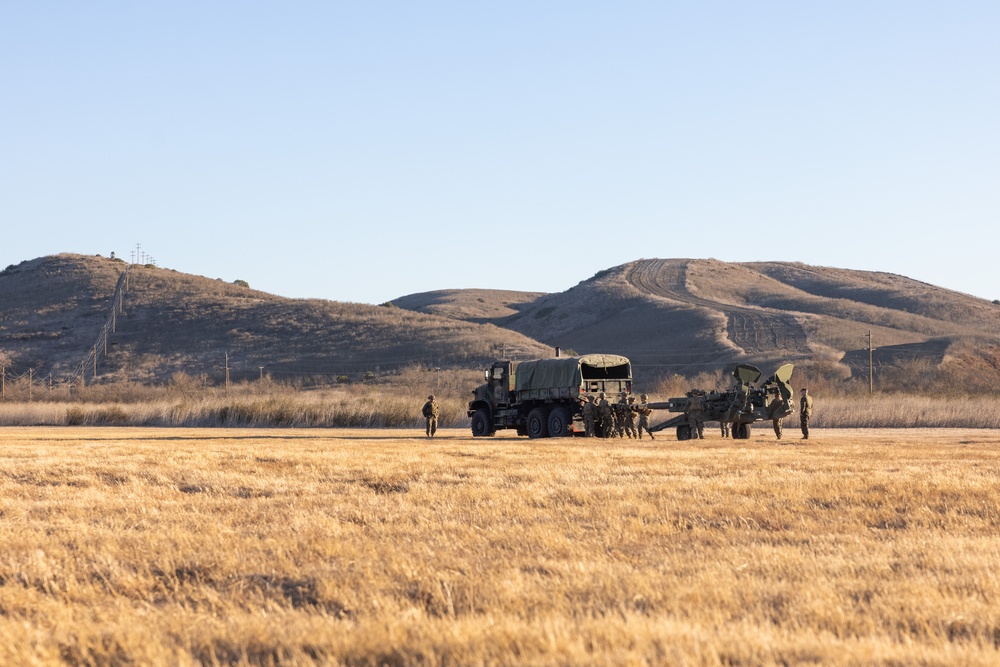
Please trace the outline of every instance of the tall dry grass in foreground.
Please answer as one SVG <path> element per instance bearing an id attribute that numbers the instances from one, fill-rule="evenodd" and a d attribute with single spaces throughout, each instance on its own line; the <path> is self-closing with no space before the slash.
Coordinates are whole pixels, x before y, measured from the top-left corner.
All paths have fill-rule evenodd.
<path id="1" fill-rule="evenodd" d="M 306 392 L 289 392 L 228 397 L 211 394 L 138 402 L 40 402 L 0 403 L 0 426 L 153 426 L 176 427 L 297 427 L 386 428 L 415 427 L 423 422 L 420 409 L 428 397 L 426 393 L 399 394 L 386 391 L 347 392 L 329 390 Z M 468 424 L 467 403 L 455 398 L 442 398 L 440 423 L 445 426 Z"/>
<path id="2" fill-rule="evenodd" d="M 285 388 L 227 395 L 217 390 L 173 394 L 163 391 L 148 399 L 87 401 L 0 402 L 0 426 L 70 425 L 75 426 L 260 427 L 413 428 L 423 423 L 420 411 L 429 391 L 426 387 L 360 387 L 304 391 Z M 817 428 L 1000 428 L 1000 396 L 990 395 L 934 397 L 921 395 L 879 394 L 874 396 L 816 396 L 813 423 Z M 440 425 L 468 428 L 467 402 L 471 395 L 463 389 L 453 388 L 445 393 L 435 390 L 441 408 Z M 675 415 L 663 411 L 653 414 L 652 423 L 665 420 Z M 786 426 L 798 425 L 798 415 L 786 418 Z M 670 395 L 654 396 L 651 400 L 665 400 Z M 769 422 L 756 427 L 769 428 Z"/>
<path id="3" fill-rule="evenodd" d="M 284 665 L 627 664 L 752 665 L 790 664 L 991 665 L 1000 660 L 1000 478 L 1000 436 L 986 431 L 818 431 L 808 446 L 779 446 L 771 439 L 639 442 L 495 438 L 473 440 L 454 430 L 433 441 L 386 431 L 25 428 L 0 430 L 0 664 L 91 665 L 279 664 Z"/>

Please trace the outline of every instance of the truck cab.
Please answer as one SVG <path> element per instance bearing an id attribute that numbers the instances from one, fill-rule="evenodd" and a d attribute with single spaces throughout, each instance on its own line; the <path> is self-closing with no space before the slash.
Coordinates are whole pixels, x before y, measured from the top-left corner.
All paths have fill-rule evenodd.
<path id="1" fill-rule="evenodd" d="M 514 375 L 512 371 L 512 363 L 509 361 L 498 361 L 493 364 L 491 368 L 487 369 L 485 373 L 486 386 L 491 397 L 493 405 L 500 407 L 508 405 L 514 401 L 512 397 L 514 384 Z"/>

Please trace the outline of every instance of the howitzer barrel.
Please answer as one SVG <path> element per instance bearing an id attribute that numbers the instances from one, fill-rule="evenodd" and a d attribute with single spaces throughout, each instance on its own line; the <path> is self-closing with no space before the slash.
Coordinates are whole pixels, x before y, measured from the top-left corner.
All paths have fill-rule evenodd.
<path id="1" fill-rule="evenodd" d="M 686 398 L 671 398 L 666 401 L 654 402 L 646 403 L 647 407 L 653 410 L 667 410 L 675 412 L 680 412 L 684 410 L 688 399 Z"/>

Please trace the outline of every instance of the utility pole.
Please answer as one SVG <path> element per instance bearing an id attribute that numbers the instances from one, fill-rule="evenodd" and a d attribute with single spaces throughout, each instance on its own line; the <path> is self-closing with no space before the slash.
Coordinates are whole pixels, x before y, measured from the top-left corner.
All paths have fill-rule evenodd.
<path id="1" fill-rule="evenodd" d="M 264 366 L 259 366 L 260 374 L 260 381 L 262 384 L 263 380 L 263 370 Z"/>
<path id="2" fill-rule="evenodd" d="M 225 354 L 225 387 L 227 399 L 229 397 L 230 389 L 230 375 L 229 362 L 228 351 Z"/>
<path id="3" fill-rule="evenodd" d="M 97 376 L 97 348 L 96 343 L 93 348 L 93 359 L 94 357 L 93 366 L 93 377 L 96 378 Z"/>
<path id="4" fill-rule="evenodd" d="M 6 365 L 2 365 L 0 368 L 0 400 L 5 400 L 5 383 Z"/>
<path id="5" fill-rule="evenodd" d="M 33 368 L 29 368 L 29 375 L 28 396 L 29 402 L 32 401 L 33 374 Z"/>
<path id="6" fill-rule="evenodd" d="M 869 355 L 869 395 L 873 394 L 873 354 L 874 349 L 872 345 L 872 332 L 870 329 L 867 336 L 868 340 L 868 344 L 867 348 Z"/>

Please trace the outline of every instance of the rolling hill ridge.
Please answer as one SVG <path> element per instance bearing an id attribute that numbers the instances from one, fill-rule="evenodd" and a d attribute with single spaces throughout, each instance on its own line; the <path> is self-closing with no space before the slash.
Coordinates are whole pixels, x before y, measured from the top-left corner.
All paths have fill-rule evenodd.
<path id="1" fill-rule="evenodd" d="M 97 378 L 160 382 L 179 372 L 218 380 L 228 364 L 232 380 L 258 377 L 264 371 L 276 378 L 326 376 L 355 378 L 415 365 L 437 367 L 480 365 L 502 348 L 524 356 L 546 356 L 550 349 L 511 330 L 392 307 L 279 297 L 235 284 L 156 267 L 132 265 L 115 332 L 109 335 L 107 356 L 98 351 Z M 6 354 L 14 371 L 23 373 L 31 367 L 38 378 L 50 374 L 65 380 L 83 375 L 91 382 L 95 372 L 86 361 L 109 311 L 117 280 L 127 265 L 117 259 L 64 254 L 24 262 L 0 272 L 0 353 Z"/>
<path id="2" fill-rule="evenodd" d="M 578 352 L 611 351 L 629 356 L 637 367 L 653 373 L 692 374 L 742 362 L 771 366 L 787 361 L 840 365 L 842 374 L 867 373 L 869 340 L 874 344 L 878 364 L 889 365 L 919 359 L 941 364 L 950 353 L 969 356 L 970 350 L 982 352 L 984 371 L 990 372 L 1000 338 L 1000 305 L 893 274 L 820 267 L 781 262 L 729 263 L 712 260 L 672 259 L 643 259 L 606 270 L 564 292 L 555 294 L 497 293 L 515 313 L 493 316 L 491 308 L 476 309 L 469 293 L 459 290 L 410 295 L 394 300 L 395 305 L 427 313 L 467 313 L 467 319 L 508 328 L 552 346 L 558 344 Z M 475 299 L 491 302 L 477 289 Z"/>
<path id="3" fill-rule="evenodd" d="M 553 294 L 469 288 L 410 294 L 380 306 L 278 297 L 239 284 L 101 257 L 63 254 L 23 262 L 0 272 L 0 357 L 14 375 L 28 372 L 66 382 L 122 380 L 149 383 L 163 382 L 179 372 L 218 381 L 227 367 L 233 379 L 252 379 L 264 373 L 277 378 L 356 378 L 392 372 L 405 367 L 479 368 L 501 355 L 520 359 L 550 356 L 557 345 L 567 353 L 614 352 L 631 358 L 638 378 L 720 372 L 738 363 L 754 363 L 766 369 L 789 361 L 839 379 L 867 375 L 869 331 L 875 348 L 872 360 L 884 372 L 919 364 L 928 369 L 950 365 L 1000 381 L 1000 305 L 897 275 L 777 262 L 729 263 L 706 259 L 644 259 L 609 268 L 565 291 Z M 98 335 L 114 308 L 115 286 L 128 267 L 122 303 L 105 345 Z"/>

